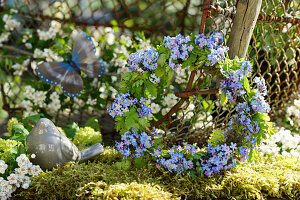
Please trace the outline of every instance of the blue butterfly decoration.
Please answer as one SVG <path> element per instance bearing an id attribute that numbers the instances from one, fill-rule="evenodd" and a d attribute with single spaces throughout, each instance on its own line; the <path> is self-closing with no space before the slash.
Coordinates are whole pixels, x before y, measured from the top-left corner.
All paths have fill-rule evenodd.
<path id="1" fill-rule="evenodd" d="M 54 85 L 61 85 L 63 91 L 67 96 L 71 97 L 75 97 L 81 94 L 83 87 L 83 81 L 81 77 L 81 71 L 89 77 L 94 78 L 102 76 L 105 71 L 106 62 L 101 59 L 96 57 L 96 49 L 93 43 L 91 38 L 86 33 L 82 32 L 75 37 L 72 53 L 72 57 L 67 63 L 63 62 L 45 62 L 37 66 L 36 73 L 41 79 L 47 83 Z"/>

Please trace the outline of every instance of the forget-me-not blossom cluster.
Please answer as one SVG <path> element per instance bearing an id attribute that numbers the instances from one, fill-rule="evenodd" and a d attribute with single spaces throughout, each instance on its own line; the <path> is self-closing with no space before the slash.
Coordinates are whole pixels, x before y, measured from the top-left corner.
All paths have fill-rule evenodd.
<path id="1" fill-rule="evenodd" d="M 118 116 L 122 116 L 124 113 L 129 112 L 131 106 L 133 105 L 137 106 L 137 110 L 139 117 L 145 116 L 151 113 L 151 108 L 150 106 L 146 104 L 146 99 L 142 97 L 142 98 L 139 99 L 135 98 L 132 97 L 129 92 L 125 93 L 121 93 L 117 95 L 115 100 L 112 104 L 112 105 L 108 107 L 108 111 L 111 116 L 114 117 L 117 115 Z"/>
<path id="2" fill-rule="evenodd" d="M 170 50 L 169 66 L 173 69 L 177 68 L 176 67 L 176 61 L 180 59 L 183 60 L 187 60 L 189 56 L 190 53 L 193 49 L 194 48 L 192 44 L 189 44 L 187 43 L 191 41 L 190 36 L 188 36 L 184 37 L 184 36 L 180 34 L 175 37 L 165 36 L 164 39 L 164 46 Z"/>
<path id="3" fill-rule="evenodd" d="M 151 72 L 157 69 L 157 60 L 159 56 L 157 52 L 152 48 L 149 48 L 145 50 L 147 51 L 142 52 L 138 52 L 130 54 L 129 56 L 127 65 L 132 71 L 136 71 L 142 73 L 149 71 Z M 150 81 L 156 84 L 160 82 L 160 77 L 156 77 L 156 76 L 154 73 L 149 76 Z"/>
<path id="4" fill-rule="evenodd" d="M 223 42 L 223 38 L 221 34 L 222 33 L 216 32 L 207 37 L 202 34 L 197 35 L 195 40 L 195 44 L 199 44 L 197 45 L 201 48 L 208 47 L 210 51 L 210 54 L 208 54 L 206 65 L 212 66 L 223 61 L 225 57 L 225 53 L 227 52 L 229 48 L 225 46 L 219 46 L 218 44 Z"/>

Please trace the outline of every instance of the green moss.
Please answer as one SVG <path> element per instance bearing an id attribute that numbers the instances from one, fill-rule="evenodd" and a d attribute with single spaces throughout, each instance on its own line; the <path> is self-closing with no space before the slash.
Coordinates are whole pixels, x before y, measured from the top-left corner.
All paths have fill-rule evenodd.
<path id="1" fill-rule="evenodd" d="M 100 132 L 94 130 L 93 128 L 89 127 L 83 127 L 85 128 L 80 128 L 80 129 L 76 131 L 73 141 L 74 144 L 80 149 L 84 149 L 87 147 L 89 147 L 97 143 L 101 143 L 102 141 L 102 136 Z"/>
<path id="2" fill-rule="evenodd" d="M 18 194 L 31 199 L 61 199 L 85 199 L 89 198 L 102 199 L 113 199 L 114 196 L 118 199 L 129 199 L 140 198 L 132 195 L 144 188 L 147 192 L 148 196 L 139 199 L 151 198 L 155 199 L 158 194 L 167 194 L 166 198 L 173 198 L 180 194 L 186 194 L 189 199 L 212 199 L 216 198 L 253 199 L 265 199 L 269 197 L 274 197 L 284 199 L 300 199 L 300 162 L 292 158 L 275 157 L 273 158 L 259 158 L 256 163 L 243 163 L 230 171 L 210 177 L 199 177 L 194 180 L 187 176 L 176 176 L 164 170 L 157 170 L 154 166 L 149 164 L 148 168 L 134 171 L 127 171 L 118 169 L 113 163 L 115 159 L 120 160 L 119 154 L 111 148 L 106 149 L 102 159 L 98 158 L 96 162 L 69 165 L 56 169 L 51 172 L 43 173 L 36 177 L 32 177 L 32 182 L 30 188 Z M 174 195 L 171 197 L 170 192 Z"/>
<path id="3" fill-rule="evenodd" d="M 103 153 L 102 153 L 98 156 L 93 159 L 96 163 L 96 161 L 108 164 L 113 164 L 113 163 L 121 161 L 123 158 L 123 154 L 122 154 L 114 148 L 112 147 L 105 147 Z"/>
<path id="4" fill-rule="evenodd" d="M 172 195 L 171 193 L 163 191 L 158 185 L 144 184 L 140 184 L 135 182 L 129 183 L 122 183 L 111 185 L 107 185 L 104 181 L 100 181 L 96 183 L 91 183 L 87 184 L 84 188 L 81 189 L 82 192 L 83 190 L 85 195 L 91 194 L 90 198 L 93 199 L 132 199 L 155 200 L 166 200 L 171 199 Z"/>

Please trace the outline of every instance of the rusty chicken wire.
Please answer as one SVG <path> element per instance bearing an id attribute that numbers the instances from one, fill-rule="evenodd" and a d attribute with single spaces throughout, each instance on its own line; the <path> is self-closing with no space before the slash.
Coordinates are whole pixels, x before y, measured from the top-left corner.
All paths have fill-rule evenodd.
<path id="1" fill-rule="evenodd" d="M 299 52 L 300 42 L 299 38 L 300 28 L 299 26 L 300 22 L 300 18 L 299 1 L 294 1 L 264 0 L 262 6 L 259 19 L 256 25 L 249 48 L 248 55 L 253 61 L 255 67 L 255 74 L 265 78 L 268 88 L 268 95 L 267 97 L 268 101 L 271 105 L 273 112 L 283 107 L 292 94 L 296 92 L 299 86 L 300 81 L 299 77 L 300 73 L 299 62 Z"/>
<path id="2" fill-rule="evenodd" d="M 272 110 L 270 114 L 275 117 L 279 110 L 283 108 L 290 97 L 295 94 L 299 86 L 300 81 L 299 54 L 299 31 L 300 18 L 299 3 L 295 1 L 269 0 L 263 0 L 259 18 L 255 27 L 250 44 L 247 57 L 253 62 L 254 76 L 265 77 L 268 88 L 267 100 L 271 106 Z M 180 124 L 168 129 L 167 140 L 177 142 L 181 140 L 200 143 L 207 140 L 213 129 L 222 127 L 227 123 L 230 116 L 234 111 L 226 107 L 220 107 L 220 102 L 214 97 L 217 95 L 207 95 L 202 100 L 194 99 L 194 104 L 200 107 L 193 110 L 184 110 L 182 115 L 187 116 L 190 112 L 196 119 L 196 128 L 194 124 L 188 123 L 189 119 L 183 117 Z M 222 1 L 218 1 L 213 4 L 212 10 L 214 19 L 216 19 L 217 24 L 223 24 L 223 26 L 217 26 L 217 30 L 222 32 L 225 35 L 229 35 L 231 24 L 231 20 L 235 13 L 231 8 Z M 209 108 L 203 109 L 203 101 L 207 102 L 211 99 L 211 105 L 215 107 L 212 111 L 208 112 Z M 204 115 L 208 116 L 206 118 L 200 117 Z M 216 14 L 221 14 L 221 17 Z"/>
<path id="3" fill-rule="evenodd" d="M 90 0 L 67 0 L 63 1 L 47 0 L 6 0 L 6 5 L 17 9 L 19 13 L 32 19 L 37 29 L 42 20 L 58 20 L 63 23 L 74 23 L 78 26 L 112 26 L 114 21 L 121 29 L 140 30 L 145 32 L 146 36 L 154 38 L 153 42 L 157 43 L 161 40 L 163 35 L 175 35 L 179 33 L 198 33 L 203 9 L 203 0 L 118 0 L 100 0 L 96 1 Z M 268 101 L 271 105 L 273 112 L 283 106 L 288 98 L 299 86 L 299 4 L 296 0 L 263 0 L 261 11 L 249 47 L 248 56 L 254 64 L 254 74 L 265 78 L 268 86 Z M 224 125 L 233 111 L 225 107 L 220 107 L 216 95 L 203 95 L 201 100 L 194 98 L 189 103 L 194 105 L 194 109 L 183 110 L 170 120 L 169 125 L 163 127 L 168 140 L 175 142 L 179 140 L 189 140 L 199 142 L 200 139 L 207 138 L 213 129 Z M 233 18 L 236 11 L 236 0 L 213 0 L 211 4 L 211 19 L 207 18 L 205 33 L 220 31 L 224 36 L 230 33 Z M 209 75 L 210 80 L 205 84 L 205 88 L 216 88 L 216 80 Z M 208 102 L 209 107 L 204 108 Z M 186 104 L 184 108 L 189 108 Z"/>

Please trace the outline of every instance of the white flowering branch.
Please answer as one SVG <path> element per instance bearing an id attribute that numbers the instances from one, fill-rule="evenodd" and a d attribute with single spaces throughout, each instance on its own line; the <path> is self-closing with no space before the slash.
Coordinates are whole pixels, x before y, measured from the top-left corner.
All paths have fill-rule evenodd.
<path id="1" fill-rule="evenodd" d="M 13 46 L 9 45 L 2 45 L 1 47 L 8 50 L 13 51 L 19 54 L 27 55 L 28 56 L 33 57 L 33 54 L 27 51 L 20 49 L 17 48 Z"/>

